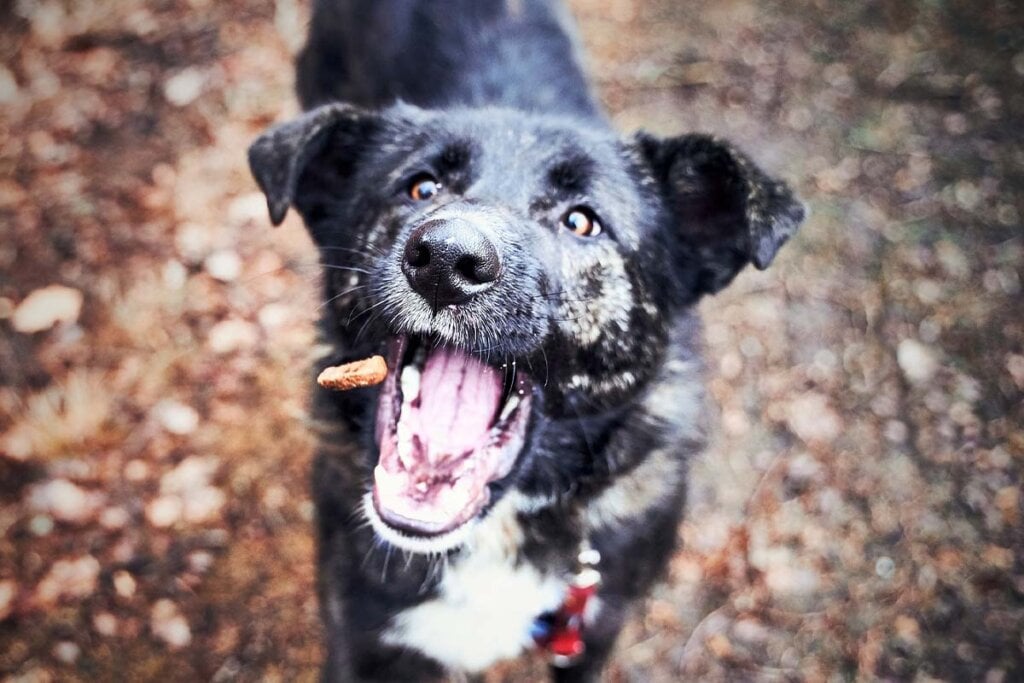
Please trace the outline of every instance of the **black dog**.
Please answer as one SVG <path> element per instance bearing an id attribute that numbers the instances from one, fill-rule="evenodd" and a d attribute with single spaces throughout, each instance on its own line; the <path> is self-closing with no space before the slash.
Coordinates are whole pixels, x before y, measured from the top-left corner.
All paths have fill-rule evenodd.
<path id="1" fill-rule="evenodd" d="M 724 142 L 695 134 L 662 140 L 643 134 L 622 141 L 610 129 L 586 87 L 564 10 L 552 0 L 318 0 L 298 70 L 298 90 L 307 114 L 268 130 L 250 149 L 250 162 L 276 225 L 293 205 L 300 211 L 326 263 L 322 339 L 331 349 L 319 368 L 384 352 L 391 372 L 383 386 L 342 393 L 316 392 L 314 410 L 323 435 L 313 477 L 318 514 L 321 605 L 327 631 L 326 680 L 422 680 L 456 670 L 475 673 L 540 641 L 557 654 L 556 679 L 596 679 L 631 605 L 646 593 L 671 554 L 684 500 L 687 460 L 702 444 L 703 406 L 695 301 L 726 286 L 748 262 L 763 270 L 801 222 L 805 211 L 788 189 Z M 604 579 L 588 601 L 595 573 Z"/>

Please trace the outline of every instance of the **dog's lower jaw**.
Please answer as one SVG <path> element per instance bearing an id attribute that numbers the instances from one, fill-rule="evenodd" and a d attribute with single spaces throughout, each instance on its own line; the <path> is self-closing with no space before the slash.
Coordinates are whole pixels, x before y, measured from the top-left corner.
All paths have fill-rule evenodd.
<path id="1" fill-rule="evenodd" d="M 483 514 L 448 532 L 433 536 L 419 536 L 407 533 L 386 523 L 376 510 L 372 492 L 366 492 L 359 506 L 361 513 L 378 539 L 401 551 L 430 555 L 442 555 L 469 545 L 478 545 L 471 542 L 497 509 L 508 510 L 515 514 L 534 514 L 557 503 L 557 498 L 527 495 L 514 489 L 499 500 L 494 509 L 485 510 Z"/>
<path id="2" fill-rule="evenodd" d="M 401 550 L 430 555 L 441 555 L 463 546 L 471 535 L 480 519 L 473 519 L 447 532 L 432 536 L 417 536 L 404 532 L 389 525 L 380 517 L 373 500 L 373 492 L 366 492 L 361 505 L 363 514 L 379 539 Z"/>

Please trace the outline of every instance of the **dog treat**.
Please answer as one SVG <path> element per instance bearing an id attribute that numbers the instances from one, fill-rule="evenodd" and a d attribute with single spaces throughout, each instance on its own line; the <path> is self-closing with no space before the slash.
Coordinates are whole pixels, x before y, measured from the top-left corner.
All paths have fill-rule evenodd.
<path id="1" fill-rule="evenodd" d="M 388 369 L 383 356 L 376 355 L 368 358 L 336 366 L 325 368 L 319 375 L 317 379 L 318 384 L 324 388 L 342 391 L 363 387 L 372 386 L 383 382 L 387 375 Z"/>

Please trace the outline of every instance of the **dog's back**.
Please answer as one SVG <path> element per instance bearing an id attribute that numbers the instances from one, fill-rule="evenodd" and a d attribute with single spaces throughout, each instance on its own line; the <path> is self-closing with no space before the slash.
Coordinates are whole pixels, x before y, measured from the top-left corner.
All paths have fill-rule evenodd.
<path id="1" fill-rule="evenodd" d="M 427 108 L 475 107 L 495 105 L 541 113 L 593 118 L 600 116 L 579 63 L 570 20 L 561 4 L 552 0 L 316 0 L 307 45 L 300 56 L 297 69 L 299 97 L 305 109 L 334 100 L 376 109 L 399 100 Z"/>

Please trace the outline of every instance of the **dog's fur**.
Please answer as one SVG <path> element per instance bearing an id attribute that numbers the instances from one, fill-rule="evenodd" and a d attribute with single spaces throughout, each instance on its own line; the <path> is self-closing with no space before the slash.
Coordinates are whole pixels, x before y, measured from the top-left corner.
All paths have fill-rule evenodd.
<path id="1" fill-rule="evenodd" d="M 425 334 L 495 362 L 513 360 L 536 380 L 527 442 L 510 475 L 491 485 L 491 505 L 444 547 L 388 529 L 364 502 L 377 453 L 372 426 L 377 389 L 315 393 L 314 413 L 322 438 L 313 478 L 319 528 L 319 578 L 328 654 L 323 676 L 330 680 L 432 680 L 453 669 L 473 673 L 523 651 L 532 620 L 561 603 L 576 554 L 584 538 L 601 552 L 602 587 L 585 623 L 586 656 L 576 666 L 553 671 L 560 681 L 597 678 L 630 607 L 661 573 L 674 546 L 684 500 L 687 460 L 704 444 L 699 329 L 692 305 L 703 295 L 720 291 L 748 262 L 764 269 L 803 219 L 804 209 L 784 184 L 768 177 L 728 143 L 698 134 L 663 140 L 642 134 L 621 141 L 610 129 L 584 81 L 567 14 L 552 0 L 317 0 L 306 47 L 298 60 L 298 91 L 306 113 L 265 133 L 250 149 L 250 162 L 276 224 L 293 205 L 304 219 L 326 265 L 321 338 L 331 349 L 316 369 L 379 352 L 390 334 Z M 461 306 L 434 310 L 406 284 L 397 264 L 410 231 L 425 217 L 468 211 L 487 215 L 506 268 L 495 288 Z M 559 228 L 559 215 L 580 203 L 594 208 L 606 231 L 590 240 Z M 444 195 L 424 206 L 402 194 L 410 178 L 425 170 L 441 179 Z"/>

